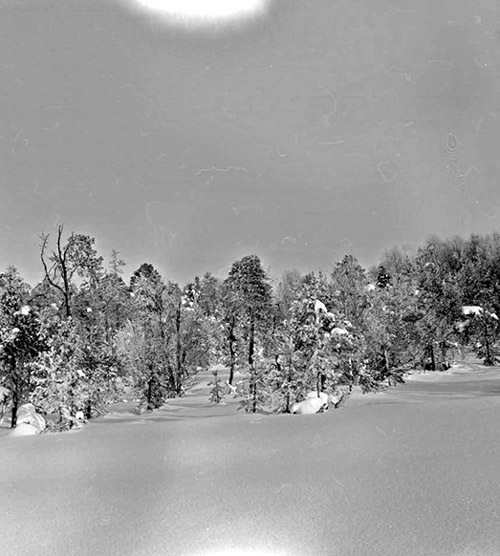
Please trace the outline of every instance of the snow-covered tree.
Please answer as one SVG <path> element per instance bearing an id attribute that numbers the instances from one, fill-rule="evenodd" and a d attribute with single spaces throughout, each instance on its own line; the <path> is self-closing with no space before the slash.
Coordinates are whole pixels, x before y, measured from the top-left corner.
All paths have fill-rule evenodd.
<path id="1" fill-rule="evenodd" d="M 47 341 L 48 349 L 40 354 L 32 364 L 32 383 L 33 387 L 30 397 L 30 401 L 45 413 L 59 415 L 57 426 L 60 431 L 71 428 L 73 422 L 71 418 L 75 416 L 76 412 L 84 409 L 89 397 L 89 386 L 90 378 L 82 363 L 81 352 L 82 344 L 75 321 L 71 318 L 61 319 L 57 314 L 50 317 L 46 316 L 45 327 L 51 331 Z"/>
<path id="2" fill-rule="evenodd" d="M 237 391 L 240 398 L 240 404 L 239 409 L 243 409 L 249 413 L 257 413 L 265 410 L 269 401 L 269 365 L 267 361 L 263 359 L 260 355 L 256 354 L 252 365 L 248 369 L 248 377 L 238 385 Z"/>
<path id="3" fill-rule="evenodd" d="M 219 376 L 217 367 L 211 371 L 213 378 L 208 384 L 210 388 L 209 397 L 209 402 L 212 403 L 218 404 L 222 402 L 225 392 L 224 384 L 222 382 Z"/>
<path id="4" fill-rule="evenodd" d="M 234 317 L 244 331 L 244 335 L 247 340 L 247 346 L 248 365 L 252 367 L 254 360 L 255 348 L 258 335 L 265 333 L 265 329 L 269 319 L 270 310 L 272 305 L 271 287 L 258 255 L 249 255 L 234 263 L 228 276 L 225 281 L 227 293 Z"/>
<path id="5" fill-rule="evenodd" d="M 124 363 L 137 395 L 142 399 L 147 409 L 152 410 L 162 405 L 170 393 L 175 388 L 173 372 L 173 364 L 169 356 L 169 343 L 171 339 L 171 324 L 172 304 L 168 286 L 153 266 L 148 264 L 143 264 L 132 276 L 131 280 L 132 312 L 130 320 L 116 333 L 116 344 L 118 353 Z"/>
<path id="6" fill-rule="evenodd" d="M 0 385 L 8 389 L 11 393 L 12 405 L 11 426 L 15 428 L 18 408 L 23 403 L 27 402 L 33 389 L 33 363 L 37 356 L 47 349 L 46 337 L 38 310 L 29 305 L 30 286 L 26 284 L 18 272 L 14 267 L 9 267 L 5 272 L 0 274 Z"/>
<path id="7" fill-rule="evenodd" d="M 454 334 L 454 324 L 460 316 L 461 297 L 457 277 L 446 257 L 442 242 L 439 238 L 435 237 L 429 239 L 425 246 L 419 249 L 416 258 L 416 276 L 418 283 L 417 309 L 414 314 L 414 339 L 421 347 L 421 359 L 433 370 L 440 368 L 442 364 L 446 362 L 449 343 Z"/>
<path id="8" fill-rule="evenodd" d="M 372 388 L 376 389 L 388 383 L 402 382 L 402 373 L 410 366 L 415 363 L 419 356 L 420 350 L 412 341 L 412 328 L 414 324 L 411 318 L 417 311 L 418 304 L 416 282 L 405 276 L 394 276 L 384 287 L 379 287 L 370 291 L 368 298 L 369 307 L 365 311 L 361 333 L 362 342 L 360 359 L 363 364 L 363 369 L 361 381 L 367 389 Z M 420 313 L 417 318 L 421 317 Z"/>
<path id="9" fill-rule="evenodd" d="M 337 309 L 347 320 L 355 325 L 360 325 L 363 319 L 363 315 L 367 305 L 366 292 L 367 279 L 365 271 L 353 255 L 345 255 L 343 259 L 337 263 L 332 273 L 332 279 L 331 286 L 335 301 L 335 305 Z"/>
<path id="10" fill-rule="evenodd" d="M 272 407 L 275 411 L 289 412 L 296 401 L 301 401 L 312 391 L 318 392 L 333 391 L 340 383 L 350 384 L 352 371 L 352 353 L 354 346 L 354 337 L 351 323 L 347 321 L 332 307 L 322 301 L 328 299 L 328 286 L 323 277 L 310 274 L 305 277 L 299 287 L 295 289 L 295 299 L 291 302 L 287 316 L 279 325 L 274 335 L 274 344 L 271 350 L 274 354 L 274 360 L 268 378 Z"/>

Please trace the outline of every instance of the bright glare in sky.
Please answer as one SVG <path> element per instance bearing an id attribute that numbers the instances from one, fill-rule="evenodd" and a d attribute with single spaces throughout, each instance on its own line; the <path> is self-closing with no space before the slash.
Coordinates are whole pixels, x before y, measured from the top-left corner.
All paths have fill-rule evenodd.
<path id="1" fill-rule="evenodd" d="M 192 23 L 196 25 L 205 24 L 222 23 L 225 21 L 244 19 L 258 15 L 263 12 L 267 4 L 267 0 L 132 0 L 132 4 L 139 8 L 158 16 L 168 21 L 177 22 L 185 24 Z"/>
<path id="2" fill-rule="evenodd" d="M 213 552 L 203 553 L 203 556 L 285 556 L 284 552 L 280 552 L 257 549 L 245 549 L 233 548 L 235 549 L 221 550 L 215 551 Z"/>

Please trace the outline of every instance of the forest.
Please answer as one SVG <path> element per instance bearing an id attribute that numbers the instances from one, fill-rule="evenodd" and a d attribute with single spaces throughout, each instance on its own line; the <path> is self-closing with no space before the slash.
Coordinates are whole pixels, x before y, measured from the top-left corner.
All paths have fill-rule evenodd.
<path id="1" fill-rule="evenodd" d="M 234 262 L 226 278 L 219 278 L 208 272 L 184 285 L 167 280 L 149 262 L 141 265 L 127 282 L 122 278 L 125 263 L 115 250 L 107 264 L 96 250 L 94 237 L 73 232 L 66 237 L 62 225 L 55 236 L 41 235 L 40 260 L 44 280 L 32 287 L 13 266 L 0 273 L 0 387 L 8 403 L 11 426 L 15 427 L 18 407 L 29 401 L 42 415 L 57 416 L 51 430 L 71 429 L 75 412 L 83 412 L 86 420 L 105 413 L 112 403 L 127 395 L 137 401 L 137 411 L 152 411 L 196 385 L 200 371 L 211 372 L 210 403 L 219 404 L 228 395 L 237 396 L 243 412 L 287 412 L 310 391 L 327 392 L 359 385 L 364 392 L 375 391 L 403 381 L 405 373 L 416 368 L 438 371 L 448 368 L 452 360 L 471 352 L 487 365 L 495 365 L 500 355 L 499 333 L 500 273 L 500 233 L 443 239 L 433 236 L 417 249 L 397 247 L 386 250 L 378 264 L 365 270 L 352 254 L 347 254 L 327 272 L 286 271 L 279 279 L 272 279 L 257 255 L 248 255 Z"/>

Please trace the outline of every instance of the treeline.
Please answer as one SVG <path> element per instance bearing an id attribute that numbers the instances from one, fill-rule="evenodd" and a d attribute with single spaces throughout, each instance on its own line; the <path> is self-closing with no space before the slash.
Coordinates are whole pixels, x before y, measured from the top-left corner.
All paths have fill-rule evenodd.
<path id="1" fill-rule="evenodd" d="M 12 266 L 0 275 L 0 384 L 11 393 L 12 427 L 16 424 L 17 407 L 29 401 L 42 413 L 59 415 L 61 427 L 67 426 L 68 416 L 82 410 L 88 419 L 105 411 L 110 403 L 131 392 L 144 410 L 152 410 L 195 385 L 200 370 L 213 369 L 211 400 L 219 403 L 227 390 L 216 369 L 228 369 L 231 388 L 241 398 L 241 407 L 252 412 L 264 410 L 286 412 L 312 390 L 330 392 L 339 386 L 361 385 L 364 391 L 375 390 L 403 380 L 404 371 L 418 366 L 436 370 L 446 368 L 458 351 L 473 350 L 488 366 L 495 363 L 499 354 L 500 234 L 447 239 L 433 237 L 414 253 L 397 247 L 385 253 L 379 265 L 365 271 L 353 255 L 346 255 L 327 273 L 286 271 L 279 281 L 272 281 L 255 254 L 234 262 L 225 280 L 208 273 L 183 286 L 165 279 L 150 263 L 141 264 L 127 284 L 122 277 L 124 264 L 115 250 L 107 266 L 95 248 L 94 237 L 73 233 L 65 240 L 62 226 L 54 239 L 42 234 L 40 250 L 44 279 L 34 287 L 29 286 Z M 244 378 L 233 388 L 236 371 Z"/>

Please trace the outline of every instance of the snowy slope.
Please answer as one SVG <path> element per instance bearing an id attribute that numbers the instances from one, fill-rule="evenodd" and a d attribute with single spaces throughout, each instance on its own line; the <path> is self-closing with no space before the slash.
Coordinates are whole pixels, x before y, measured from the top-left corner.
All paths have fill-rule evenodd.
<path id="1" fill-rule="evenodd" d="M 415 376 L 406 384 L 380 395 L 354 396 L 339 410 L 311 416 L 254 416 L 237 413 L 234 402 L 213 409 L 195 392 L 153 415 L 133 416 L 127 406 L 75 433 L 22 438 L 0 437 L 0 555 L 8 556 L 40 555 L 221 556 L 225 554 L 308 556 L 444 556 L 499 555 L 500 523 L 498 496 L 500 489 L 500 370 L 462 368 L 447 374 Z"/>

